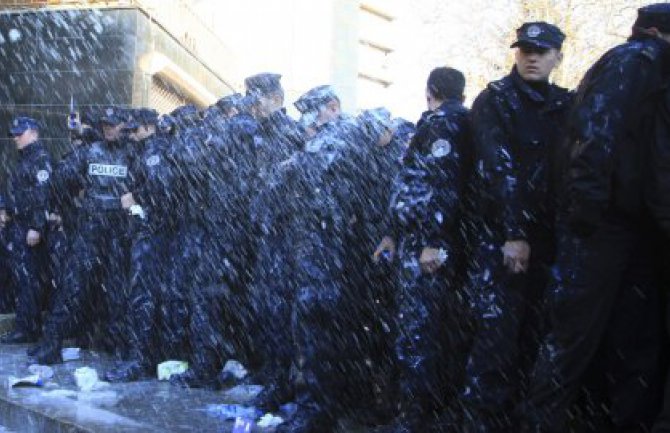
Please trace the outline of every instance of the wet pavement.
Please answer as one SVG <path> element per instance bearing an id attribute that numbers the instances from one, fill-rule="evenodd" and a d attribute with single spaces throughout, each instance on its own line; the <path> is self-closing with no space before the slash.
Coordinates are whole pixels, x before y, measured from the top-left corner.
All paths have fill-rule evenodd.
<path id="1" fill-rule="evenodd" d="M 230 432 L 233 424 L 209 415 L 205 410 L 208 404 L 241 403 L 254 395 L 251 388 L 240 388 L 226 392 L 215 392 L 195 389 L 191 390 L 177 388 L 168 383 L 155 380 L 125 384 L 109 384 L 97 390 L 86 392 L 79 391 L 74 381 L 74 372 L 77 368 L 86 366 L 95 368 L 101 376 L 111 364 L 110 358 L 100 354 L 82 351 L 82 359 L 53 366 L 54 376 L 41 387 L 7 388 L 11 376 L 22 377 L 30 375 L 28 361 L 25 351 L 27 346 L 0 346 L 0 423 L 13 433 L 86 432 L 113 433 L 166 432 Z M 258 432 L 270 432 L 270 429 L 257 429 Z"/>
<path id="2" fill-rule="evenodd" d="M 53 377 L 41 387 L 7 387 L 11 377 L 25 377 L 30 375 L 28 358 L 25 353 L 27 345 L 0 345 L 0 433 L 78 433 L 82 432 L 109 433 L 179 432 L 218 433 L 231 433 L 233 423 L 207 413 L 206 409 L 209 404 L 243 403 L 260 391 L 260 386 L 237 387 L 226 391 L 217 392 L 198 389 L 182 389 L 157 380 L 152 380 L 123 384 L 105 384 L 99 388 L 86 392 L 80 391 L 75 383 L 74 372 L 81 367 L 94 368 L 101 377 L 112 365 L 111 359 L 105 354 L 81 350 L 81 359 L 53 366 Z M 338 433 L 362 433 L 366 431 L 342 422 Z M 271 433 L 273 429 L 256 427 L 253 431 L 259 433 Z"/>

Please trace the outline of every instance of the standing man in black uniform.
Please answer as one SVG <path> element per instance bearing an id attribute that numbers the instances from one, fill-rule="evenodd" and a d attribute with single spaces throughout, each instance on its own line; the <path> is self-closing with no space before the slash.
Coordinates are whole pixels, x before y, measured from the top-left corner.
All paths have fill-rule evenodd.
<path id="1" fill-rule="evenodd" d="M 137 156 L 134 160 L 134 183 L 131 187 L 131 191 L 122 196 L 122 207 L 129 212 L 132 241 L 130 253 L 131 261 L 129 311 L 132 327 L 129 358 L 105 375 L 108 381 L 123 382 L 135 380 L 148 376 L 158 362 L 184 355 L 187 319 L 183 297 L 173 296 L 174 284 L 170 277 L 174 253 L 177 249 L 176 240 L 176 192 L 181 188 L 180 167 L 176 166 L 172 136 L 157 132 L 158 113 L 150 109 L 134 110 L 131 138 L 134 142 Z"/>
<path id="2" fill-rule="evenodd" d="M 556 26 L 543 22 L 530 22 L 522 25 L 517 31 L 515 67 L 507 77 L 491 83 L 476 99 L 470 112 L 475 149 L 474 162 L 474 181 L 477 190 L 473 197 L 475 232 L 470 277 L 471 300 L 476 330 L 466 367 L 465 386 L 461 398 L 474 432 L 507 432 L 512 430 L 510 415 L 520 391 L 520 381 L 529 368 L 541 337 L 540 306 L 553 256 L 554 218 L 554 197 L 551 172 L 553 156 L 563 132 L 571 97 L 568 91 L 549 82 L 549 76 L 562 59 L 561 47 L 565 36 Z"/>
<path id="3" fill-rule="evenodd" d="M 60 351 L 64 337 L 72 334 L 75 329 L 90 329 L 96 324 L 102 325 L 102 342 L 105 348 L 122 356 L 127 348 L 127 335 L 129 331 L 125 317 L 128 293 L 127 285 L 129 246 L 127 212 L 123 209 L 121 197 L 131 190 L 132 176 L 130 172 L 132 154 L 123 135 L 123 129 L 127 119 L 126 111 L 118 107 L 107 107 L 102 118 L 104 140 L 77 149 L 67 166 L 63 166 L 55 187 L 67 189 L 74 196 L 83 190 L 82 207 L 79 217 L 79 230 L 73 244 L 70 268 L 62 290 L 67 293 L 54 306 L 45 326 L 44 342 L 34 352 L 37 363 L 50 364 L 62 361 Z"/>
<path id="4" fill-rule="evenodd" d="M 256 101 L 254 113 L 259 125 L 258 135 L 256 137 L 256 150 L 258 165 L 258 176 L 260 180 L 266 179 L 279 163 L 289 158 L 292 153 L 303 148 L 304 144 L 304 138 L 301 130 L 298 125 L 286 112 L 284 106 L 285 96 L 280 80 L 282 75 L 271 73 L 262 73 L 245 78 L 245 84 L 247 95 L 254 97 Z"/>
<path id="5" fill-rule="evenodd" d="M 256 177 L 254 181 L 256 192 L 251 199 L 249 215 L 255 236 L 254 243 L 255 262 L 253 266 L 250 290 L 250 305 L 261 317 L 257 334 L 254 338 L 259 349 L 260 365 L 256 376 L 266 384 L 264 389 L 253 402 L 258 406 L 271 409 L 288 400 L 291 393 L 288 376 L 294 348 L 288 327 L 277 329 L 276 324 L 290 317 L 290 303 L 293 298 L 292 271 L 286 260 L 291 254 L 291 246 L 287 239 L 292 209 L 283 205 L 282 196 L 287 193 L 275 172 L 293 153 L 304 148 L 304 138 L 298 124 L 286 114 L 284 106 L 284 94 L 278 74 L 262 73 L 247 78 L 245 82 L 247 93 L 246 99 L 252 104 L 251 111 L 257 123 L 238 123 L 239 134 L 248 139 L 255 157 Z"/>
<path id="6" fill-rule="evenodd" d="M 660 328 L 658 282 L 653 266 L 655 260 L 654 241 L 660 238 L 644 201 L 645 183 L 651 164 L 646 154 L 653 139 L 653 121 L 658 102 L 670 77 L 670 4 L 654 4 L 640 9 L 629 40 L 607 52 L 586 74 L 577 92 L 576 105 L 570 118 L 559 215 L 557 262 L 547 300 L 550 329 L 539 356 L 523 411 L 530 432 L 564 432 L 569 416 L 568 412 L 585 378 L 585 371 L 594 361 L 600 363 L 608 377 L 609 414 L 616 431 L 648 431 L 658 409 L 661 378 L 659 368 Z M 605 350 L 606 356 L 595 359 L 598 348 Z"/>
<path id="7" fill-rule="evenodd" d="M 10 130 L 18 151 L 18 161 L 9 175 L 6 190 L 6 201 L 3 208 L 11 221 L 7 227 L 6 250 L 13 281 L 18 295 L 16 307 L 16 329 L 2 340 L 2 343 L 27 343 L 36 341 L 41 333 L 41 315 L 45 295 L 41 272 L 46 262 L 44 255 L 50 192 L 50 182 L 52 170 L 51 158 L 39 139 L 39 125 L 34 119 L 26 117 L 17 117 L 12 124 Z"/>
<path id="8" fill-rule="evenodd" d="M 442 67 L 433 70 L 428 77 L 426 88 L 428 110 L 419 121 L 416 134 L 412 139 L 393 188 L 391 206 L 393 229 L 375 254 L 378 258 L 384 251 L 392 257 L 396 250 L 395 241 L 399 241 L 399 258 L 402 269 L 402 285 L 396 293 L 398 334 L 394 345 L 399 369 L 400 417 L 386 431 L 399 433 L 429 430 L 436 425 L 436 418 L 441 408 L 454 402 L 458 395 L 459 382 L 462 378 L 464 339 L 459 333 L 464 310 L 462 290 L 459 286 L 458 270 L 461 266 L 460 253 L 462 246 L 459 223 L 462 219 L 462 205 L 471 154 L 468 111 L 463 105 L 465 78 L 461 72 L 452 68 Z"/>

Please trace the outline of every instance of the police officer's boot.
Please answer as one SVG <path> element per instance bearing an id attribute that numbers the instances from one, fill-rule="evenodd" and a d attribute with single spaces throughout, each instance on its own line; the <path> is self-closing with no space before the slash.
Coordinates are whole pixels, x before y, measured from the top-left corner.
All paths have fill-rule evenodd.
<path id="1" fill-rule="evenodd" d="M 32 357 L 38 352 L 45 343 L 44 340 L 40 340 L 38 343 L 28 348 L 26 351 L 27 356 Z"/>
<path id="2" fill-rule="evenodd" d="M 45 365 L 54 364 L 63 362 L 61 352 L 61 345 L 60 341 L 49 339 L 51 340 L 45 340 L 34 352 L 32 358 L 35 363 Z"/>
<path id="3" fill-rule="evenodd" d="M 116 367 L 105 374 L 105 379 L 110 382 L 114 383 L 135 381 L 149 377 L 150 367 L 143 362 L 137 359 L 132 359 L 132 360 L 119 362 Z"/>
<path id="4" fill-rule="evenodd" d="M 264 382 L 262 391 L 253 398 L 250 403 L 253 406 L 265 411 L 277 411 L 281 405 L 291 400 L 293 392 L 292 393 L 288 377 L 283 375 L 273 375 L 265 384 Z"/>
<path id="5" fill-rule="evenodd" d="M 216 367 L 208 349 L 201 349 L 199 353 L 194 354 L 192 366 L 185 372 L 180 374 L 172 375 L 169 380 L 170 384 L 186 388 L 202 388 L 217 389 L 216 376 L 217 372 Z"/>
<path id="6" fill-rule="evenodd" d="M 333 433 L 338 422 L 316 405 L 311 405 L 307 406 L 299 405 L 299 409 L 292 418 L 276 427 L 275 433 Z"/>
<path id="7" fill-rule="evenodd" d="M 417 405 L 407 404 L 403 404 L 401 401 L 401 408 L 400 415 L 394 419 L 390 425 L 379 427 L 374 430 L 375 433 L 405 433 L 428 432 L 432 420 L 425 416 L 425 412 Z"/>
<path id="8" fill-rule="evenodd" d="M 15 330 L 4 337 L 0 338 L 0 344 L 20 344 L 33 343 L 37 340 L 33 335 L 19 330 Z"/>

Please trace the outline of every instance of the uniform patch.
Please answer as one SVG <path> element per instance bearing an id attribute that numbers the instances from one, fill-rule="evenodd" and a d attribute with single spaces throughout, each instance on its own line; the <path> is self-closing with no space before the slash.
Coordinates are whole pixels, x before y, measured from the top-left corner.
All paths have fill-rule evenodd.
<path id="1" fill-rule="evenodd" d="M 49 175 L 48 171 L 44 170 L 39 170 L 37 173 L 37 179 L 41 184 L 49 179 Z"/>
<path id="2" fill-rule="evenodd" d="M 431 148 L 431 152 L 434 157 L 439 158 L 443 157 L 447 155 L 451 152 L 451 144 L 448 140 L 442 139 L 438 139 L 432 144 Z"/>
<path id="3" fill-rule="evenodd" d="M 528 27 L 527 32 L 527 36 L 531 38 L 535 38 L 540 35 L 541 31 L 540 27 L 535 25 L 532 25 Z"/>
<path id="4" fill-rule="evenodd" d="M 149 166 L 155 166 L 159 164 L 160 162 L 160 156 L 158 155 L 152 155 L 146 160 L 146 164 Z"/>
<path id="5" fill-rule="evenodd" d="M 124 178 L 127 177 L 128 170 L 126 166 L 117 165 L 113 165 L 97 164 L 93 163 L 89 165 L 88 174 L 94 176 L 103 176 Z"/>

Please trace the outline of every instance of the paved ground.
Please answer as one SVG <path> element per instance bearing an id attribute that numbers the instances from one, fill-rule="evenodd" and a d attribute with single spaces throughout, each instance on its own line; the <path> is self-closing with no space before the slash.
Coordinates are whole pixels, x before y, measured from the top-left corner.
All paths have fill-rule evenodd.
<path id="1" fill-rule="evenodd" d="M 232 422 L 208 414 L 206 409 L 209 404 L 243 403 L 259 391 L 259 387 L 239 387 L 223 392 L 200 390 L 186 390 L 155 380 L 125 384 L 110 384 L 94 391 L 84 392 L 77 388 L 74 377 L 75 369 L 86 366 L 93 368 L 101 375 L 113 364 L 105 354 L 83 351 L 81 360 L 68 362 L 53 367 L 54 375 L 43 387 L 33 387 L 7 388 L 10 377 L 23 377 L 30 374 L 26 351 L 27 346 L 14 346 L 0 345 L 0 433 L 125 433 L 166 432 L 229 433 L 232 429 Z M 340 426 L 340 433 L 365 433 L 362 429 Z M 254 433 L 270 433 L 274 430 L 255 428 Z"/>
<path id="2" fill-rule="evenodd" d="M 84 352 L 81 360 L 54 366 L 54 377 L 43 387 L 7 388 L 10 376 L 22 377 L 30 374 L 24 346 L 0 346 L 0 381 L 3 385 L 0 389 L 0 424 L 14 433 L 85 432 L 108 433 L 171 432 L 230 432 L 232 423 L 207 414 L 205 410 L 208 404 L 239 403 L 253 395 L 248 388 L 216 393 L 202 390 L 184 390 L 156 380 L 126 384 L 112 384 L 98 390 L 87 392 L 79 391 L 74 381 L 74 372 L 77 368 L 86 366 L 94 368 L 102 374 L 112 363 L 105 355 Z"/>

